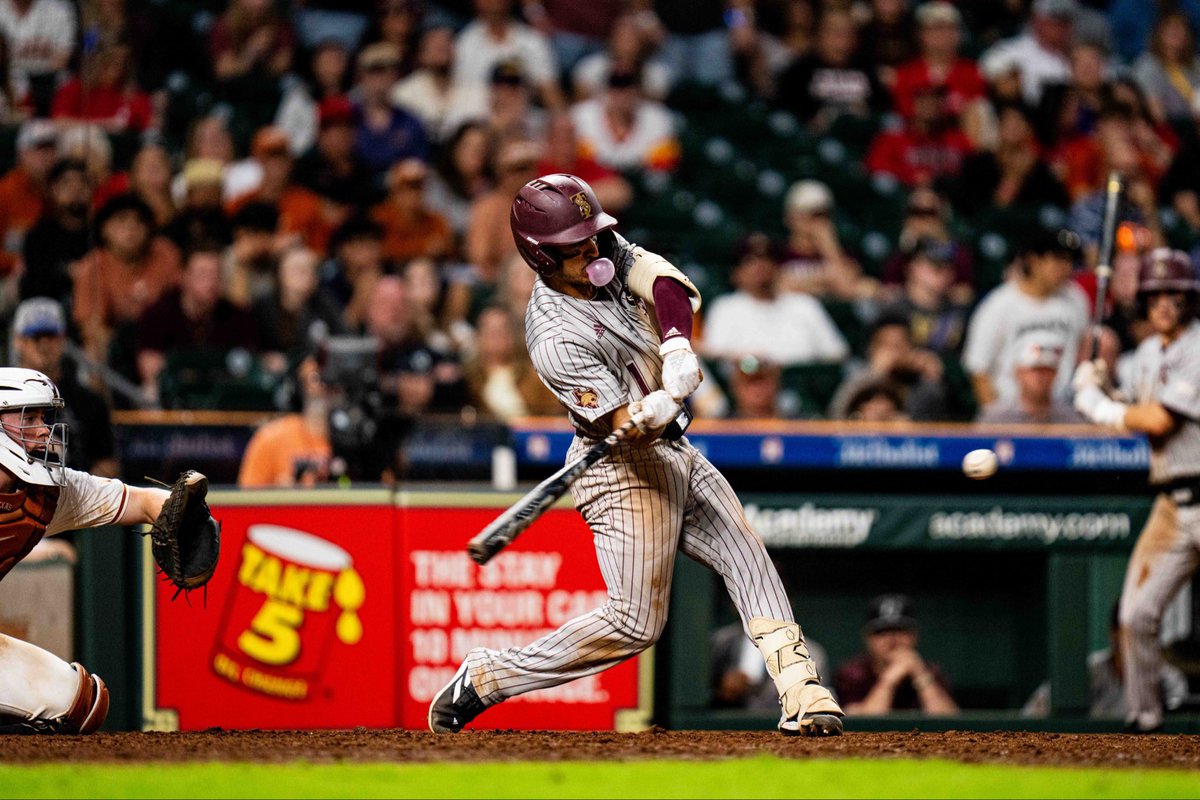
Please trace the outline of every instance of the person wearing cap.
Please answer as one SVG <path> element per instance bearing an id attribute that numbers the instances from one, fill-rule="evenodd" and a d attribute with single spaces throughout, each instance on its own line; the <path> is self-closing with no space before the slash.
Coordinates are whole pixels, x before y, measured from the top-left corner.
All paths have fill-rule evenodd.
<path id="1" fill-rule="evenodd" d="M 1042 97 L 1044 87 L 1049 84 L 1068 84 L 1071 79 L 1070 65 L 1067 57 L 1073 40 L 1074 22 L 1079 10 L 1077 0 L 1034 0 L 1028 29 L 1019 35 L 996 43 L 981 55 L 980 63 L 986 73 L 993 70 L 992 62 L 1000 62 L 1015 68 L 1019 71 L 1024 101 L 1035 107 Z"/>
<path id="2" fill-rule="evenodd" d="M 962 362 L 970 377 L 977 404 L 982 408 L 998 400 L 1011 401 L 1019 395 L 1014 370 L 1018 353 L 1017 342 L 1021 335 L 1034 330 L 1055 331 L 1063 338 L 1062 364 L 1054 385 L 1055 396 L 1066 399 L 1070 396 L 1071 368 L 1076 362 L 1081 340 L 1088 325 L 1090 308 L 1086 294 L 1071 278 L 1081 254 L 1080 238 L 1072 231 L 1034 228 L 1019 245 L 1016 260 L 1007 280 L 987 294 L 976 308 L 969 322 Z"/>
<path id="3" fill-rule="evenodd" d="M 781 394 L 781 370 L 779 365 L 765 358 L 750 353 L 739 357 L 726 359 L 722 366 L 730 373 L 728 379 L 730 399 L 729 417 L 740 419 L 778 419 L 793 416 L 795 409 L 785 408 Z"/>
<path id="4" fill-rule="evenodd" d="M 895 83 L 892 90 L 894 109 L 903 117 L 910 117 L 913 112 L 915 93 L 925 86 L 939 86 L 944 88 L 944 99 L 948 112 L 960 117 L 961 125 L 970 135 L 974 130 L 970 121 L 981 101 L 986 101 L 987 88 L 975 62 L 958 54 L 962 38 L 962 19 L 957 7 L 946 0 L 935 0 L 920 5 L 915 12 L 919 50 L 917 57 L 901 65 L 897 70 Z"/>
<path id="5" fill-rule="evenodd" d="M 839 363 L 849 355 L 849 346 L 821 304 L 812 296 L 798 292 L 781 292 L 779 286 L 779 250 L 763 232 L 749 234 L 741 245 L 730 276 L 735 291 L 714 299 L 706 316 L 700 349 L 708 359 L 736 359 L 746 354 L 752 354 L 781 366 L 820 363 Z"/>
<path id="6" fill-rule="evenodd" d="M 572 107 L 571 114 L 580 143 L 581 151 L 603 165 L 615 170 L 670 171 L 677 167 L 681 154 L 673 119 L 667 108 L 660 102 L 648 98 L 642 93 L 640 70 L 614 70 L 609 72 L 607 90 L 600 96 L 579 102 Z"/>
<path id="7" fill-rule="evenodd" d="M 318 107 L 319 129 L 315 146 L 295 161 L 293 175 L 295 181 L 319 195 L 322 200 L 322 215 L 327 223 L 335 227 L 346 219 L 352 208 L 377 199 L 376 176 L 365 167 L 358 155 L 356 145 L 357 109 L 351 101 L 342 97 L 326 97 Z"/>
<path id="8" fill-rule="evenodd" d="M 18 264 L 21 243 L 25 235 L 41 215 L 44 206 L 47 176 L 56 159 L 58 136 L 57 126 L 46 120 L 31 120 L 24 123 L 19 130 L 16 143 L 17 163 L 0 180 L 0 276 L 10 274 Z"/>
<path id="9" fill-rule="evenodd" d="M 386 181 L 388 197 L 372 209 L 371 218 L 384 229 L 384 255 L 399 265 L 417 257 L 444 258 L 450 255 L 454 245 L 453 232 L 444 217 L 428 208 L 423 199 L 429 171 L 424 162 L 416 158 L 409 158 L 396 163 L 387 173 Z"/>
<path id="10" fill-rule="evenodd" d="M 792 112 L 813 131 L 825 131 L 840 116 L 866 117 L 887 109 L 889 99 L 874 70 L 859 63 L 857 54 L 860 41 L 856 21 L 848 9 L 828 8 L 821 14 L 818 24 L 814 49 L 798 58 L 783 72 L 778 82 L 776 103 Z"/>
<path id="11" fill-rule="evenodd" d="M 907 294 L 906 286 L 909 263 L 919 250 L 935 254 L 938 259 L 949 258 L 953 268 L 953 276 L 947 297 L 954 304 L 967 304 L 975 298 L 974 280 L 974 261 L 970 249 L 952 233 L 949 226 L 951 214 L 948 202 L 939 192 L 930 187 L 918 187 L 909 194 L 895 250 L 884 262 L 881 279 L 887 294 Z"/>
<path id="12" fill-rule="evenodd" d="M 52 167 L 48 176 L 48 203 L 41 216 L 25 237 L 22 248 L 22 256 L 25 266 L 20 277 L 19 292 L 21 298 L 44 297 L 52 298 L 70 304 L 72 291 L 71 266 L 84 257 L 91 245 L 88 221 L 92 192 L 85 165 L 78 161 L 63 158 Z"/>
<path id="13" fill-rule="evenodd" d="M 430 138 L 436 142 L 444 142 L 451 136 L 463 120 L 481 119 L 487 115 L 488 93 L 484 85 L 456 83 L 452 80 L 451 71 L 454 59 L 454 29 L 446 25 L 435 25 L 422 32 L 417 51 L 417 67 L 413 72 L 395 84 L 390 93 L 390 101 L 420 118 Z"/>
<path id="14" fill-rule="evenodd" d="M 900 296 L 885 306 L 881 312 L 880 317 L 899 317 L 908 321 L 913 344 L 943 357 L 956 357 L 962 347 L 969 311 L 969 303 L 959 302 L 960 294 L 956 292 L 956 259 L 960 251 L 955 242 L 927 236 L 919 239 L 912 246 L 911 252 L 899 254 L 903 282 L 900 287 Z"/>
<path id="15" fill-rule="evenodd" d="M 542 154 L 542 145 L 538 142 L 526 139 L 512 139 L 499 144 L 492 167 L 496 177 L 496 184 L 492 191 L 476 198 L 471 204 L 470 219 L 464 243 L 468 263 L 472 265 L 479 279 L 486 283 L 495 283 L 499 276 L 500 268 L 504 261 L 517 253 L 508 220 L 512 199 L 525 183 L 537 177 L 536 166 Z"/>
<path id="16" fill-rule="evenodd" d="M 849 370 L 846 378 L 836 390 L 830 402 L 828 416 L 834 419 L 851 419 L 865 387 L 886 383 L 898 402 L 898 409 L 906 418 L 918 421 L 935 421 L 949 419 L 948 392 L 942 360 L 931 351 L 914 346 L 909 320 L 903 316 L 881 316 L 871 329 L 866 348 L 867 359 L 865 364 Z"/>
<path id="17" fill-rule="evenodd" d="M 919 627 L 911 598 L 901 594 L 883 594 L 871 601 L 862 631 L 866 651 L 838 668 L 833 682 L 839 699 L 848 714 L 885 715 L 894 711 L 911 710 L 939 716 L 954 715 L 959 712 L 941 668 L 926 661 L 917 650 Z"/>
<path id="18" fill-rule="evenodd" d="M 1041 155 L 1041 146 L 1036 138 L 1033 115 L 1029 108 L 1018 102 L 996 103 L 995 113 L 997 118 L 996 141 L 991 148 L 968 155 L 957 178 L 948 188 L 955 210 L 969 218 L 997 209 L 1039 209 L 1048 204 L 1064 209 L 1071 203 L 1066 189 Z"/>
<path id="19" fill-rule="evenodd" d="M 803 292 L 817 297 L 844 300 L 872 299 L 878 293 L 879 285 L 875 279 L 864 275 L 857 261 L 843 248 L 833 221 L 834 202 L 832 193 L 823 182 L 805 178 L 792 185 L 784 199 L 784 222 L 789 234 L 782 255 L 780 290 L 787 292 Z"/>
<path id="20" fill-rule="evenodd" d="M 413 418 L 427 412 L 452 412 L 462 408 L 467 399 L 467 388 L 460 363 L 452 353 L 434 347 L 418 328 L 414 318 L 409 291 L 402 278 L 388 274 L 377 281 L 366 308 L 364 333 L 375 338 L 380 344 L 380 389 L 393 408 L 403 416 Z"/>
<path id="21" fill-rule="evenodd" d="M 13 318 L 10 363 L 18 367 L 40 371 L 52 380 L 63 398 L 71 435 L 68 444 L 66 466 L 104 477 L 117 477 L 120 473 L 116 457 L 109 405 L 103 398 L 81 384 L 78 379 L 76 365 L 66 357 L 67 331 L 66 319 L 61 303 L 47 297 L 34 297 L 23 301 L 17 307 Z"/>
<path id="22" fill-rule="evenodd" d="M 116 335 L 119 343 L 114 352 L 121 356 L 121 361 L 111 364 L 132 379 L 137 375 L 132 352 L 132 334 L 134 326 L 145 310 L 167 291 L 179 284 L 182 276 L 182 267 L 178 249 L 166 238 L 157 235 L 153 213 L 145 203 L 132 194 L 120 194 L 108 201 L 95 215 L 94 226 L 100 243 L 79 262 L 74 281 L 72 315 L 80 331 L 84 347 L 91 358 L 101 363 L 109 362 L 109 347 Z"/>
<path id="23" fill-rule="evenodd" d="M 322 199 L 314 192 L 293 180 L 293 160 L 287 136 L 281 129 L 269 126 L 257 131 L 251 143 L 251 155 L 260 167 L 261 179 L 257 187 L 234 198 L 227 206 L 227 212 L 232 218 L 250 204 L 263 203 L 276 207 L 278 218 L 277 232 L 299 239 L 306 246 L 324 252 L 334 227 L 323 214 Z"/>
<path id="24" fill-rule="evenodd" d="M 556 111 L 565 108 L 565 101 L 559 83 L 559 66 L 548 37 L 513 17 L 513 0 L 474 0 L 475 18 L 459 32 L 455 44 L 453 79 L 455 83 L 481 87 L 486 85 L 494 67 L 502 61 L 519 61 L 525 75 L 538 92 L 543 107 Z"/>
<path id="25" fill-rule="evenodd" d="M 181 251 L 187 252 L 200 243 L 218 243 L 223 246 L 231 241 L 229 221 L 222 204 L 224 167 L 218 160 L 198 158 L 187 161 L 182 171 L 185 188 L 184 198 L 175 217 L 163 230 L 163 234 L 174 242 Z"/>
<path id="26" fill-rule="evenodd" d="M 945 86 L 931 83 L 916 88 L 913 97 L 913 110 L 900 130 L 881 130 L 872 141 L 865 160 L 868 171 L 874 176 L 890 175 L 906 187 L 925 186 L 953 179 L 958 173 L 964 160 L 975 148 L 959 125 L 959 120 L 945 101 Z"/>
<path id="27" fill-rule="evenodd" d="M 1067 402 L 1054 396 L 1053 390 L 1056 377 L 1061 366 L 1065 343 L 1061 336 L 1052 331 L 1036 330 L 1022 336 L 1016 344 L 1015 382 L 1018 388 L 1017 396 L 1009 400 L 995 402 L 981 410 L 975 421 L 982 423 L 1072 424 L 1082 424 L 1087 421 Z"/>
<path id="28" fill-rule="evenodd" d="M 428 141 L 422 122 L 410 112 L 393 104 L 390 97 L 392 90 L 399 78 L 401 51 L 396 45 L 388 42 L 378 42 L 363 48 L 358 57 L 358 82 L 353 92 L 357 103 L 356 151 L 364 166 L 373 173 L 382 172 L 398 161 L 413 158 L 425 161 L 428 157 Z"/>
<path id="29" fill-rule="evenodd" d="M 501 61 L 494 67 L 488 87 L 485 113 L 478 118 L 486 124 L 494 139 L 515 138 L 542 139 L 548 124 L 549 115 L 535 104 L 532 92 L 520 63 L 515 61 Z M 456 127 L 471 120 L 469 109 L 456 110 L 449 123 Z"/>

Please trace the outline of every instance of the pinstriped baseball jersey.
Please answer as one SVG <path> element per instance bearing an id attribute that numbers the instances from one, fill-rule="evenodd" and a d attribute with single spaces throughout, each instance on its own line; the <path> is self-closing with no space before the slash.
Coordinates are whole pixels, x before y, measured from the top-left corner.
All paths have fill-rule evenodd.
<path id="1" fill-rule="evenodd" d="M 720 574 L 747 630 L 754 616 L 792 623 L 792 611 L 780 579 L 762 541 L 747 521 L 739 500 L 724 476 L 686 440 L 657 440 L 646 446 L 618 445 L 571 486 L 574 503 L 593 532 L 599 566 L 608 590 L 608 602 L 524 647 L 499 650 L 476 648 L 466 655 L 466 670 L 471 684 L 486 706 L 532 690 L 554 686 L 604 670 L 652 645 L 665 626 L 676 553 L 680 551 Z M 590 302 L 567 297 L 538 281 L 526 312 L 527 342 L 537 372 L 567 407 L 577 432 L 567 459 L 579 457 L 592 439 L 609 433 L 601 419 L 610 412 L 660 388 L 659 334 L 651 310 L 630 295 L 625 285 L 632 259 L 627 242 L 619 238 L 613 256 L 617 277 Z"/>
<path id="2" fill-rule="evenodd" d="M 1138 403 L 1159 403 L 1177 415 L 1180 421 L 1175 431 L 1162 441 L 1151 440 L 1150 481 L 1157 484 L 1183 477 L 1200 476 L 1200 321 L 1194 321 L 1165 349 L 1157 335 L 1152 335 L 1142 342 L 1134 355 L 1135 399 Z"/>
<path id="3" fill-rule="evenodd" d="M 629 243 L 618 235 L 612 259 L 616 268 L 612 282 L 598 289 L 596 299 L 584 300 L 570 297 L 548 288 L 539 276 L 527 307 L 525 325 L 528 352 L 538 375 L 568 409 L 570 419 L 581 436 L 601 439 L 609 432 L 594 423 L 614 410 L 659 389 L 662 361 L 658 351 L 660 339 L 651 308 L 627 289 L 626 280 L 633 260 Z"/>
<path id="4" fill-rule="evenodd" d="M 1172 491 L 1159 494 L 1127 565 L 1119 609 L 1125 682 L 1126 722 L 1149 730 L 1162 723 L 1163 699 L 1159 694 L 1161 657 L 1159 631 L 1165 609 L 1200 564 L 1200 505 L 1175 498 Z M 1165 349 L 1156 334 L 1141 343 L 1134 357 L 1134 401 L 1140 404 L 1159 403 L 1178 416 L 1176 430 L 1162 439 L 1151 438 L 1150 481 L 1155 484 L 1200 476 L 1200 321 L 1194 321 Z"/>

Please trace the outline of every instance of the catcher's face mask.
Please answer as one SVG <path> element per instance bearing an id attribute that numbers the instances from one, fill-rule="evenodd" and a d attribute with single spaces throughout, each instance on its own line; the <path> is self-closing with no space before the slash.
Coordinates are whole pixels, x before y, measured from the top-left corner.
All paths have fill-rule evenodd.
<path id="1" fill-rule="evenodd" d="M 65 484 L 65 476 L 61 468 L 65 465 L 68 434 L 67 423 L 59 420 L 63 405 L 59 398 L 54 406 L 24 406 L 0 415 L 0 422 L 6 435 L 22 448 L 30 460 L 42 463 L 60 486 Z"/>

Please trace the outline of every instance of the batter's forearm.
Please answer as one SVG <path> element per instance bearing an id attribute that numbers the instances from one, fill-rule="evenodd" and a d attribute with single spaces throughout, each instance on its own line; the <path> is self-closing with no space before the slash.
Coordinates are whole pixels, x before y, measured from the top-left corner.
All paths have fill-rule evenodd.
<path id="1" fill-rule="evenodd" d="M 1126 407 L 1123 420 L 1126 429 L 1157 437 L 1166 436 L 1173 432 L 1178 424 L 1175 418 L 1164 406 L 1157 403 L 1130 405 Z"/>

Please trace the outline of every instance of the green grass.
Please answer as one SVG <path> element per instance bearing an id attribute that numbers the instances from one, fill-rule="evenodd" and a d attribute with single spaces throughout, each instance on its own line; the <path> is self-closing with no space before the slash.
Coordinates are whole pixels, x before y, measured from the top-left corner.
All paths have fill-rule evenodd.
<path id="1" fill-rule="evenodd" d="M 1038 768 L 967 764 L 928 760 L 791 760 L 767 757 L 716 762 L 492 763 L 468 764 L 292 764 L 282 765 L 207 763 L 139 765 L 86 765 L 0 766 L 0 797 L 248 797 L 359 797 L 602 798 L 613 797 L 700 798 L 969 797 L 973 798 L 1074 797 L 1197 797 L 1200 793 L 1200 772 L 1080 768 Z"/>

